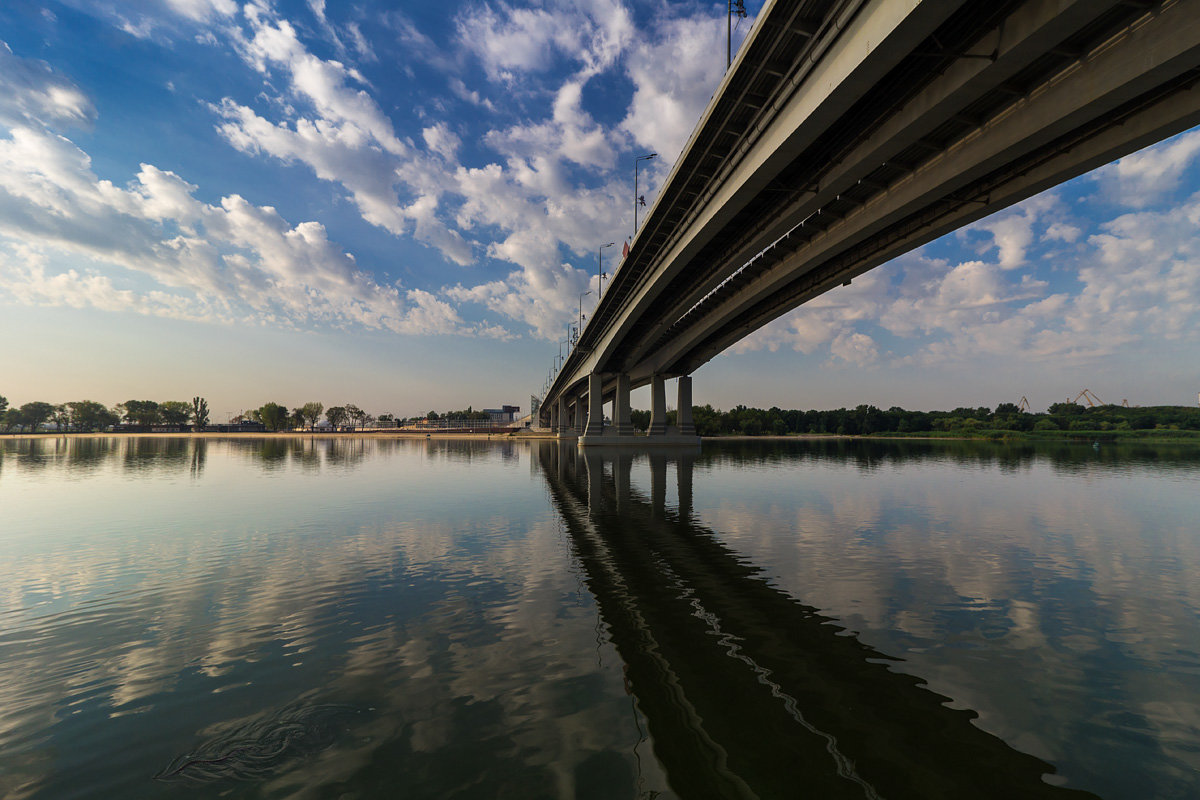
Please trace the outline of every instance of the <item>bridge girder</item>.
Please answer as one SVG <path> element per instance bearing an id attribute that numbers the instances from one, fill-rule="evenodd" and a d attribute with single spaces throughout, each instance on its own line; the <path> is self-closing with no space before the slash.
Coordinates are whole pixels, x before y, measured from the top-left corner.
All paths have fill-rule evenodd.
<path id="1" fill-rule="evenodd" d="M 759 131 L 734 147 L 737 157 L 712 177 L 705 197 L 689 206 L 687 221 L 663 236 L 667 210 L 683 202 L 672 193 L 691 148 L 701 141 L 720 98 L 715 99 L 650 214 L 630 256 L 548 395 L 574 391 L 590 372 L 629 374 L 634 388 L 648 383 L 653 375 L 688 374 L 745 335 L 813 297 L 938 236 L 1063 181 L 1200 122 L 1200 0 L 1169 0 L 1146 9 L 1110 0 L 1081 0 L 1060 3 L 1010 2 L 979 11 L 984 4 L 938 4 L 941 15 L 896 19 L 894 3 L 843 3 L 833 10 L 809 45 L 830 60 L 825 71 L 807 72 L 808 80 L 842 75 L 837 87 L 781 82 L 770 109 L 778 129 Z M 897 102 L 867 114 L 882 87 L 895 85 L 926 58 L 933 70 Z M 752 38 L 796 10 L 777 3 L 765 8 Z M 939 54 L 924 54 L 931 42 L 954 44 Z M 723 90 L 740 84 L 728 75 Z"/>

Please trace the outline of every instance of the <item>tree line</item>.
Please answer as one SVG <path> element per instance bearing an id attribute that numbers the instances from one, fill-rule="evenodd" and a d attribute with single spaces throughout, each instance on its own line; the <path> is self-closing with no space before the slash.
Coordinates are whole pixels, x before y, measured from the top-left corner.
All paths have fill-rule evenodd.
<path id="1" fill-rule="evenodd" d="M 191 402 L 175 401 L 129 400 L 109 408 L 97 401 L 85 400 L 56 404 L 40 401 L 29 402 L 17 407 L 10 407 L 7 398 L 0 396 L 0 432 L 33 432 L 50 423 L 61 432 L 105 432 L 122 425 L 144 428 L 163 426 L 203 430 L 210 425 L 210 411 L 205 398 L 197 396 Z M 258 408 L 237 415 L 230 421 L 235 425 L 244 422 L 260 423 L 266 430 L 282 430 L 307 427 L 314 429 L 323 416 L 335 428 L 352 427 L 356 430 L 379 421 L 385 424 L 397 424 L 392 414 L 371 415 L 352 403 L 326 409 L 321 402 L 309 402 L 291 410 L 276 402 L 268 402 Z"/>
<path id="2" fill-rule="evenodd" d="M 896 406 L 883 410 L 871 405 L 829 410 L 763 409 L 739 405 L 725 412 L 707 405 L 693 407 L 693 422 L 700 436 L 818 434 L 860 435 L 889 434 L 1006 436 L 1012 434 L 1052 434 L 1056 432 L 1111 432 L 1154 430 L 1200 431 L 1200 408 L 1175 406 L 1129 407 L 1110 405 L 1084 406 L 1074 402 L 1053 403 L 1044 414 L 1025 411 L 1013 403 L 1000 403 L 995 409 L 962 407 L 947 411 L 911 411 Z M 190 426 L 200 431 L 210 424 L 207 400 L 197 395 L 191 402 L 130 400 L 110 408 L 89 399 L 58 404 L 36 401 L 10 408 L 7 398 L 0 396 L 0 431 L 36 431 L 46 424 L 54 424 L 56 430 L 78 432 L 107 431 L 122 424 L 139 427 Z M 231 423 L 256 422 L 268 430 L 315 429 L 323 417 L 333 429 L 369 427 L 378 422 L 387 427 L 400 426 L 409 421 L 387 413 L 372 415 L 353 403 L 328 407 L 314 400 L 292 409 L 273 401 L 235 416 Z M 427 413 L 427 420 L 488 420 L 488 415 L 469 406 L 465 410 Z M 633 409 L 630 419 L 642 431 L 649 427 L 650 411 Z M 670 411 L 666 422 L 675 424 L 676 412 Z"/>
<path id="3" fill-rule="evenodd" d="M 1176 406 L 1135 407 L 1104 405 L 1088 407 L 1072 402 L 1054 403 L 1043 413 L 1026 412 L 1013 403 L 1000 403 L 995 409 L 962 407 L 947 411 L 911 411 L 896 406 L 883 410 L 871 405 L 825 410 L 795 410 L 750 408 L 741 404 L 725 412 L 708 405 L 693 407 L 693 422 L 700 436 L 741 435 L 832 434 L 846 435 L 901 434 L 1003 436 L 1007 434 L 1070 432 L 1112 432 L 1150 430 L 1200 431 L 1200 408 Z M 635 410 L 630 414 L 634 426 L 644 430 L 649 426 L 650 411 Z M 675 424 L 675 414 L 668 412 L 667 424 Z"/>
<path id="4" fill-rule="evenodd" d="M 164 426 L 202 430 L 210 425 L 210 412 L 205 398 L 195 397 L 191 402 L 175 401 L 129 400 L 109 408 L 98 402 L 86 400 L 55 404 L 37 400 L 11 409 L 6 398 L 0 395 L 0 432 L 30 432 L 40 430 L 44 425 L 53 424 L 58 432 L 103 432 L 122 425 L 144 428 Z M 257 423 L 271 431 L 305 428 L 314 430 L 323 417 L 333 429 L 349 428 L 357 430 L 379 423 L 386 427 L 399 426 L 409 421 L 389 413 L 372 414 L 351 403 L 326 408 L 321 402 L 311 401 L 292 409 L 275 402 L 268 402 L 259 407 L 234 415 L 230 424 Z M 448 419 L 489 420 L 490 416 L 469 406 L 464 410 L 442 412 L 430 411 L 426 417 L 431 420 Z"/>
<path id="5" fill-rule="evenodd" d="M 0 430 L 7 432 L 16 431 L 36 431 L 51 422 L 58 431 L 83 432 L 106 431 L 122 423 L 140 426 L 165 425 L 192 425 L 201 429 L 209 424 L 209 412 L 206 400 L 196 396 L 190 403 L 185 401 L 167 401 L 163 402 L 130 400 L 110 408 L 96 401 L 84 400 L 55 404 L 42 401 L 33 401 L 17 407 L 10 407 L 7 398 L 0 396 Z"/>

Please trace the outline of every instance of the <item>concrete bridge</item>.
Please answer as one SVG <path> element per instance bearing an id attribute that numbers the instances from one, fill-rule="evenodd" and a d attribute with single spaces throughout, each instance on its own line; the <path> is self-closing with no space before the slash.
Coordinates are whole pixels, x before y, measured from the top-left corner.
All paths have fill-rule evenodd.
<path id="1" fill-rule="evenodd" d="M 780 0 L 767 4 L 677 162 L 591 319 L 543 398 L 540 421 L 582 445 L 636 442 L 629 419 L 629 390 L 651 385 L 651 436 L 656 441 L 695 442 L 691 419 L 691 373 L 735 342 L 792 309 L 924 243 L 1075 176 L 1200 123 L 1200 0 Z M 677 429 L 666 431 L 665 380 L 678 377 Z M 604 404 L 611 401 L 611 426 L 604 425 Z"/>

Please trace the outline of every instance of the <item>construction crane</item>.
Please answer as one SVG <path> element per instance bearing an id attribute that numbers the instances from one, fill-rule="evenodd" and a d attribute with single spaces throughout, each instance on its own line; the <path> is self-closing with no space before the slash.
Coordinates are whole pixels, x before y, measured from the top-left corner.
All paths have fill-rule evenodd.
<path id="1" fill-rule="evenodd" d="M 1028 399 L 1023 394 L 1018 405 L 1018 409 L 1019 411 L 1028 413 L 1030 410 L 1030 405 Z"/>
<path id="2" fill-rule="evenodd" d="M 1082 398 L 1087 401 L 1088 405 L 1093 408 L 1098 405 L 1102 406 L 1105 405 L 1101 399 L 1088 389 L 1084 388 L 1073 400 L 1069 401 L 1076 404 Z"/>

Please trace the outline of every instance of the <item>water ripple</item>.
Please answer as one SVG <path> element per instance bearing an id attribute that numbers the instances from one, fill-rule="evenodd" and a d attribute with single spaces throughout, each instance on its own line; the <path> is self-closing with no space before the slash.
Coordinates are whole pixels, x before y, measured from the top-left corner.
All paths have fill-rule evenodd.
<path id="1" fill-rule="evenodd" d="M 336 703 L 285 708 L 267 717 L 238 726 L 202 744 L 199 748 L 179 756 L 155 776 L 155 780 L 206 782 L 227 780 L 238 781 L 258 781 L 270 776 L 292 762 L 310 757 L 333 746 L 343 731 L 347 717 L 359 714 L 360 709 Z"/>

